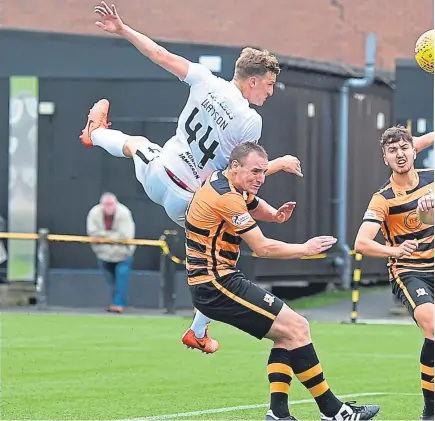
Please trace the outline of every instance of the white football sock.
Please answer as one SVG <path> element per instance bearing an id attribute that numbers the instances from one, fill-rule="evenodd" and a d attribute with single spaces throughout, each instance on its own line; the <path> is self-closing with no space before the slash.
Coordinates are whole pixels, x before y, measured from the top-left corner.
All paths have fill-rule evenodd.
<path id="1" fill-rule="evenodd" d="M 191 328 L 195 334 L 196 338 L 202 338 L 205 336 L 205 332 L 207 324 L 211 322 L 213 320 L 208 318 L 204 315 L 201 312 L 197 311 L 194 318 Z"/>
<path id="2" fill-rule="evenodd" d="M 101 127 L 94 130 L 91 134 L 91 140 L 95 146 L 99 146 L 104 149 L 109 153 L 114 156 L 119 157 L 126 157 L 123 153 L 123 147 L 127 140 L 127 135 L 122 132 L 117 130 L 102 128 Z"/>

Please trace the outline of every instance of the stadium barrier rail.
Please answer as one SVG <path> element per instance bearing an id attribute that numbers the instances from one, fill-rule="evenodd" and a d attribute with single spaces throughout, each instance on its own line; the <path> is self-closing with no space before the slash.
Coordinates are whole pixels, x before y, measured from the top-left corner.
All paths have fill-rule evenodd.
<path id="1" fill-rule="evenodd" d="M 47 296 L 46 291 L 50 267 L 49 260 L 50 262 L 49 242 L 71 242 L 88 243 L 111 244 L 121 244 L 143 246 L 160 247 L 161 251 L 160 269 L 160 273 L 162 280 L 162 304 L 168 314 L 175 314 L 175 286 L 174 277 L 177 265 L 185 266 L 185 259 L 178 257 L 171 252 L 167 241 L 169 236 L 177 236 L 178 232 L 174 230 L 165 230 L 158 240 L 141 239 L 123 240 L 114 240 L 102 238 L 95 238 L 87 236 L 52 234 L 49 233 L 48 229 L 42 228 L 36 233 L 26 233 L 0 232 L 0 239 L 25 240 L 37 240 L 36 291 L 37 308 L 44 309 L 47 307 Z M 349 253 L 355 257 L 354 261 L 353 278 L 351 286 L 352 294 L 352 308 L 350 316 L 350 323 L 357 323 L 358 312 L 357 310 L 360 297 L 359 289 L 361 277 L 361 269 L 363 256 L 352 249 Z M 303 260 L 314 260 L 328 258 L 328 253 L 323 253 L 312 256 L 307 256 L 300 258 Z M 240 253 L 245 256 L 257 257 L 255 253 L 243 251 Z"/>

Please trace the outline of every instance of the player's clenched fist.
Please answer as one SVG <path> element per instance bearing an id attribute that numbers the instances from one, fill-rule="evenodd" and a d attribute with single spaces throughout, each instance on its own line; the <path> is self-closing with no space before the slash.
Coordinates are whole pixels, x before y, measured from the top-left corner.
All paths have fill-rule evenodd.
<path id="1" fill-rule="evenodd" d="M 433 192 L 432 194 L 426 195 L 422 197 L 418 200 L 418 204 L 417 206 L 419 210 L 424 212 L 428 212 L 433 209 L 434 209 L 434 197 Z"/>
<path id="2" fill-rule="evenodd" d="M 418 245 L 418 241 L 416 240 L 407 240 L 401 244 L 400 245 L 400 246 L 394 248 L 395 252 L 393 257 L 398 258 L 406 258 L 411 256 L 413 252 L 417 249 Z"/>

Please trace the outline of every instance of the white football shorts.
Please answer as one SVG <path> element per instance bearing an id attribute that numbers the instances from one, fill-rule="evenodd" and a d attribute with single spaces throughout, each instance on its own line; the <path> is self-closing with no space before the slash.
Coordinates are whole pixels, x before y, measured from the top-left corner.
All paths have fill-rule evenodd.
<path id="1" fill-rule="evenodd" d="M 185 212 L 193 196 L 193 191 L 164 166 L 160 157 L 163 149 L 158 145 L 148 142 L 139 147 L 134 157 L 135 172 L 137 180 L 141 183 L 148 197 L 157 204 L 163 206 L 170 219 L 180 226 L 184 228 L 185 224 Z"/>

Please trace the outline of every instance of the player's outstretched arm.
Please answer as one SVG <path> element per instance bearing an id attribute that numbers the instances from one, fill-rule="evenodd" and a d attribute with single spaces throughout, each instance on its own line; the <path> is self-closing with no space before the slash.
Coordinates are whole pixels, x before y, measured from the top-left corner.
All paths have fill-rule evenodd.
<path id="1" fill-rule="evenodd" d="M 411 256 L 418 246 L 418 242 L 415 240 L 407 240 L 398 246 L 394 247 L 383 245 L 374 240 L 380 229 L 380 225 L 376 222 L 364 221 L 360 227 L 356 238 L 354 247 L 356 251 L 364 255 L 376 257 L 383 257 L 406 258 Z"/>
<path id="2" fill-rule="evenodd" d="M 336 243 L 336 238 L 329 236 L 325 236 L 315 237 L 302 244 L 291 244 L 268 238 L 264 236 L 260 228 L 258 226 L 240 235 L 258 257 L 281 259 L 293 259 L 305 256 L 309 256 L 321 253 L 329 249 L 332 245 Z"/>
<path id="3" fill-rule="evenodd" d="M 124 24 L 117 11 L 115 5 L 109 7 L 103 0 L 99 5 L 95 6 L 94 10 L 99 16 L 101 20 L 94 24 L 107 32 L 117 34 L 123 37 L 136 47 L 142 53 L 155 63 L 176 76 L 181 80 L 185 79 L 187 75 L 189 67 L 189 61 L 183 57 L 171 53 L 145 35 Z"/>
<path id="4" fill-rule="evenodd" d="M 292 173 L 300 177 L 303 177 L 303 175 L 300 162 L 298 158 L 291 155 L 284 155 L 286 156 L 279 157 L 273 160 L 269 161 L 268 168 L 266 174 L 268 176 L 280 171 L 283 171 L 287 172 Z"/>
<path id="5" fill-rule="evenodd" d="M 296 202 L 289 202 L 285 203 L 278 209 L 276 209 L 265 201 L 265 200 L 258 198 L 259 202 L 257 206 L 254 210 L 250 211 L 251 216 L 258 221 L 270 222 L 281 223 L 286 222 L 291 216 L 294 209 L 296 205 Z"/>
<path id="6" fill-rule="evenodd" d="M 433 145 L 434 143 L 434 132 L 430 132 L 421 136 L 415 137 L 413 137 L 414 144 L 415 150 L 416 148 L 417 153 L 428 147 Z"/>

